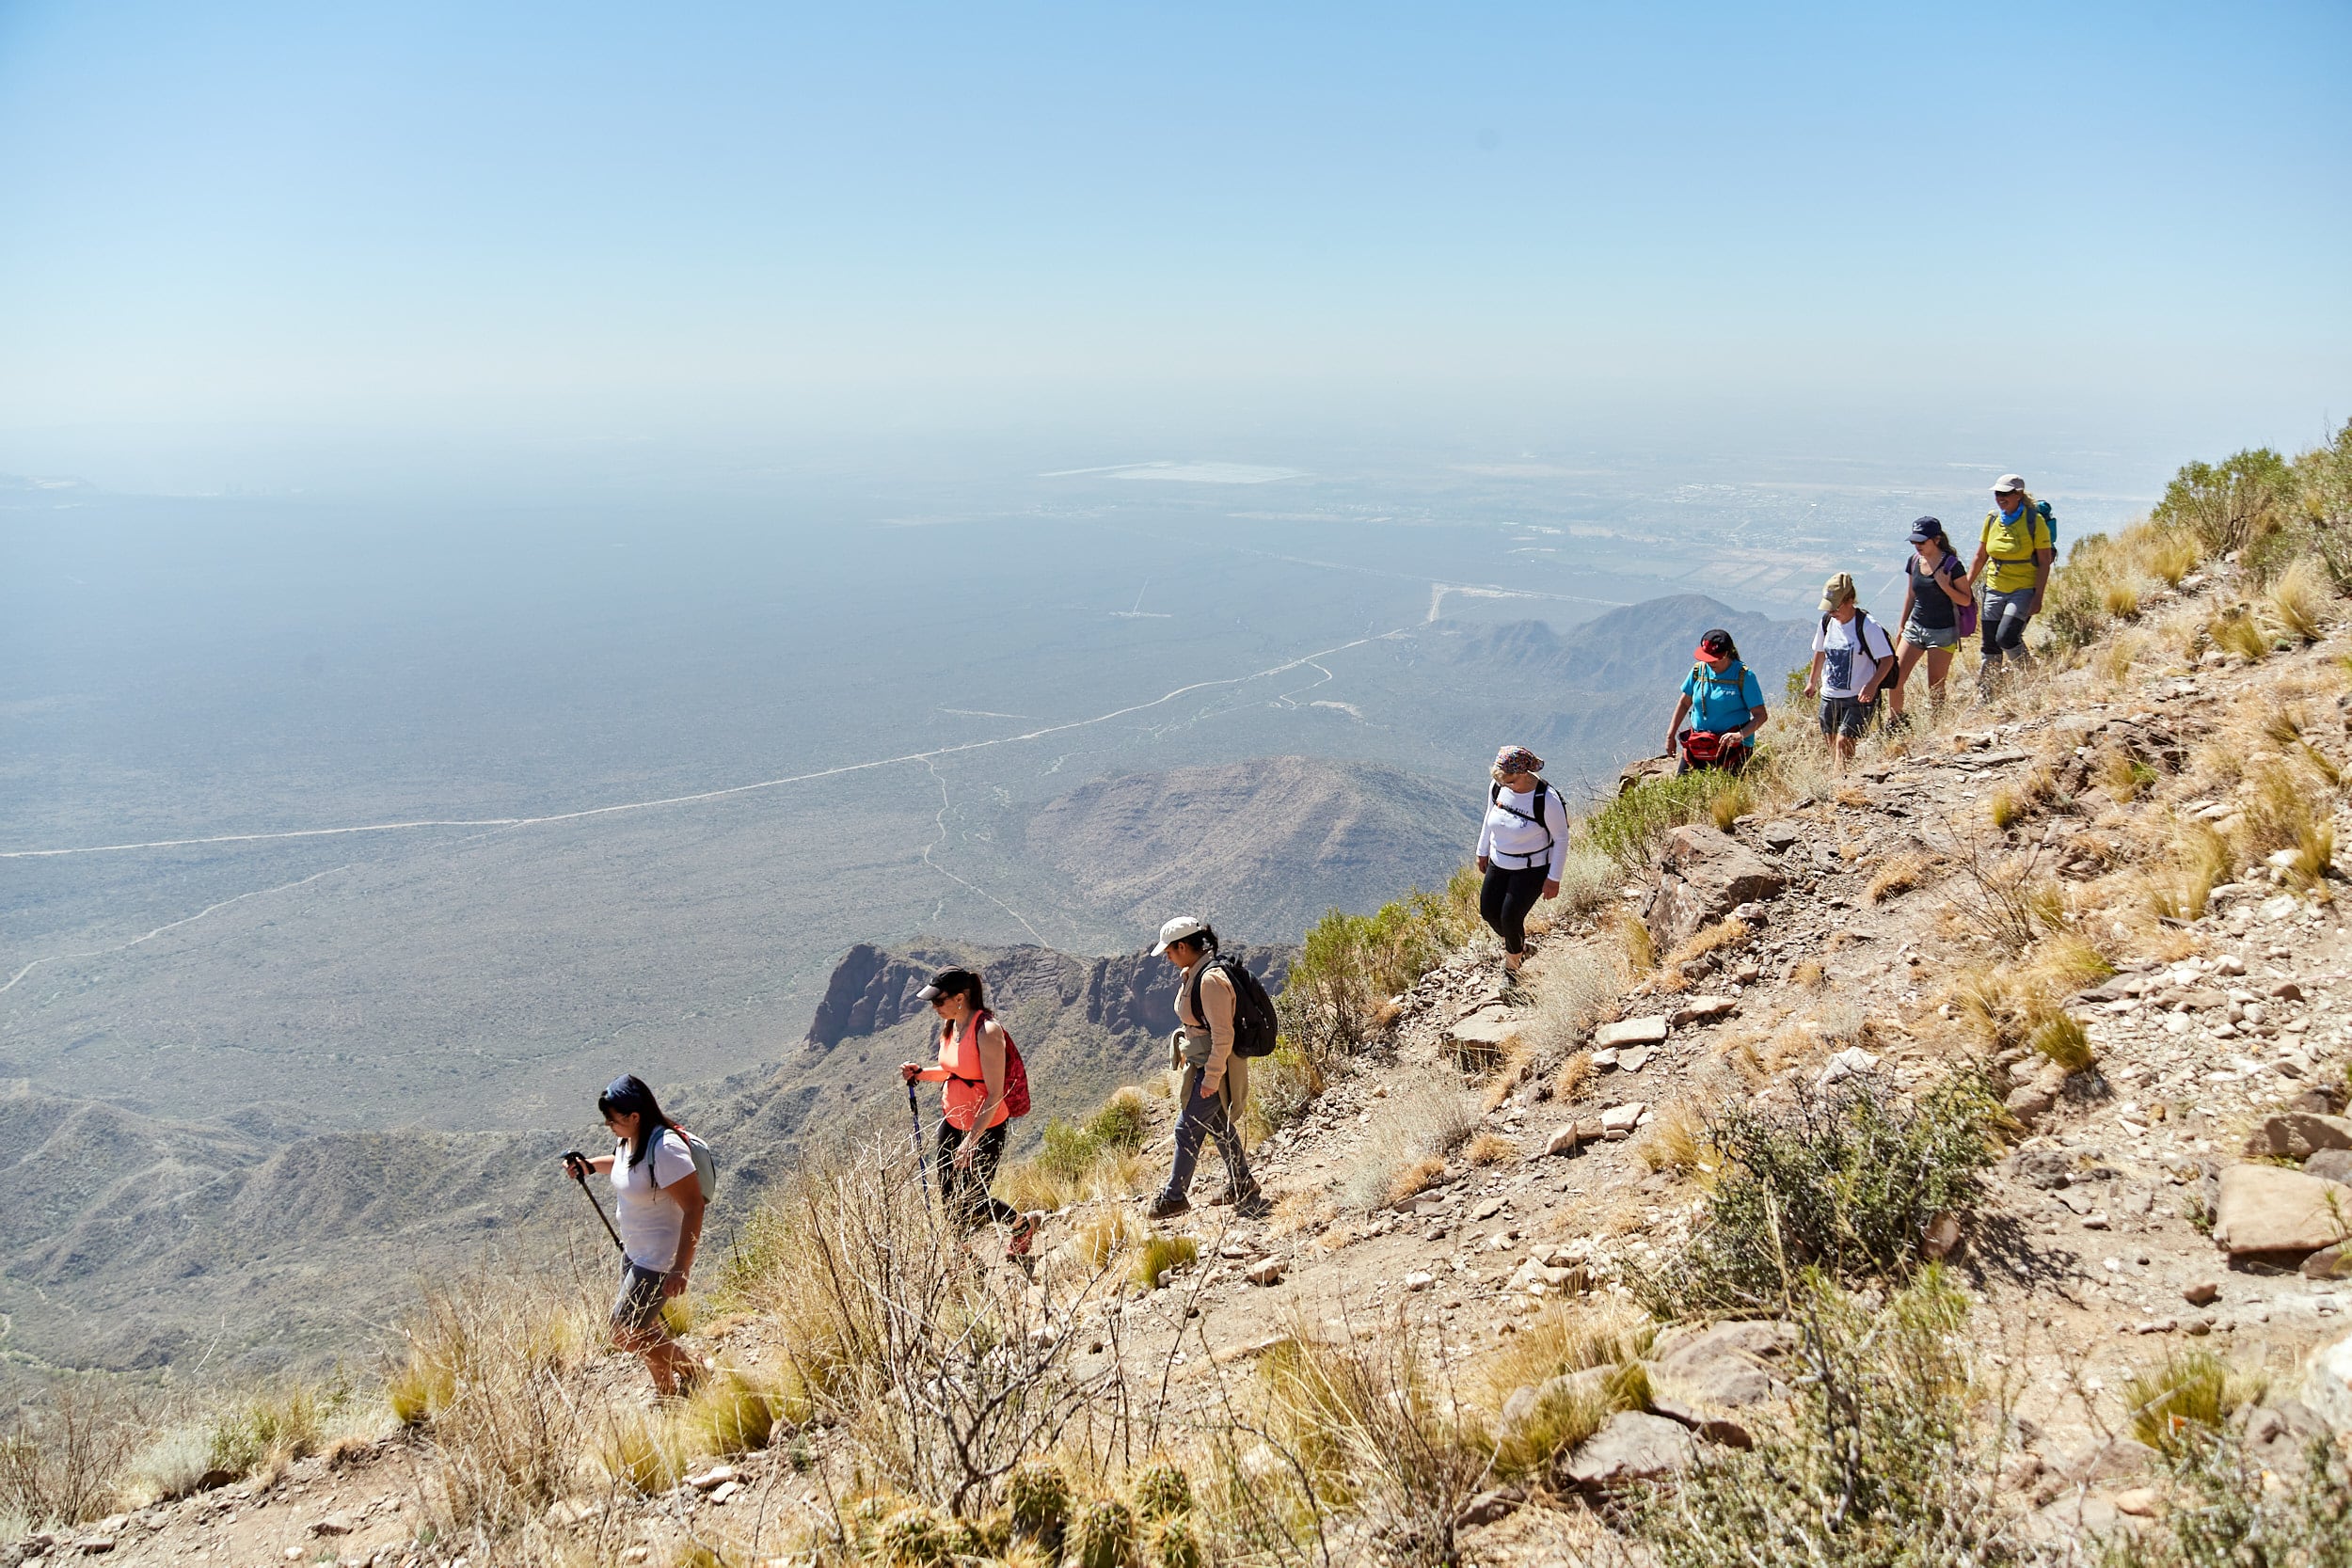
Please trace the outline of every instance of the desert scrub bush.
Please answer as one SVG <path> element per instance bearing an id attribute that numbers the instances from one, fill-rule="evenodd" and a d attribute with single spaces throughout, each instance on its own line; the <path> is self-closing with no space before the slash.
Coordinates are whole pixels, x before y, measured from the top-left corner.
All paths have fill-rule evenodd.
<path id="1" fill-rule="evenodd" d="M 1718 773 L 1718 781 L 1708 796 L 1707 808 L 1708 817 L 1719 831 L 1730 832 L 1738 818 L 1755 811 L 1757 803 L 1756 792 L 1742 777 Z"/>
<path id="2" fill-rule="evenodd" d="M 1705 1446 L 1676 1486 L 1654 1489 L 1637 1501 L 1630 1525 L 1661 1568 L 1750 1568 L 1761 1562 L 1855 1565 L 1995 1564 L 2026 1560 L 2028 1551 L 2001 1487 L 2002 1420 L 1978 1415 L 1988 1395 L 1964 1347 L 1967 1299 L 1936 1269 L 1929 1269 L 1875 1311 L 1818 1275 L 1798 1280 L 1789 1314 L 1798 1331 L 1796 1394 L 1788 1418 L 1762 1425 L 1752 1450 Z"/>
<path id="3" fill-rule="evenodd" d="M 1660 841 L 1669 831 L 1709 816 L 1714 796 L 1731 780 L 1718 770 L 1703 769 L 1674 777 L 1643 780 L 1583 818 L 1573 830 L 1575 845 L 1608 859 L 1625 872 L 1645 867 Z"/>
<path id="4" fill-rule="evenodd" d="M 1460 1562 L 1455 1531 L 1463 1506 L 1490 1477 L 1486 1437 L 1451 1388 L 1451 1369 L 1441 1343 L 1433 1343 L 1414 1320 L 1399 1309 L 1368 1338 L 1327 1342 L 1295 1334 L 1261 1356 L 1258 1369 L 1266 1435 L 1305 1478 L 1317 1512 L 1352 1509 L 1387 1543 L 1389 1555 L 1405 1561 L 1434 1564 Z"/>
<path id="5" fill-rule="evenodd" d="M 1326 1077 L 1314 1055 L 1285 1037 L 1279 1037 L 1275 1051 L 1250 1064 L 1248 1078 L 1249 1092 L 1243 1117 L 1242 1133 L 1252 1146 L 1275 1131 L 1299 1120 L 1326 1087 Z"/>
<path id="6" fill-rule="evenodd" d="M 0 1521 L 16 1520 L 26 1529 L 71 1526 L 112 1513 L 119 1502 L 119 1485 L 135 1453 L 149 1437 L 152 1416 L 137 1395 L 92 1375 L 67 1377 L 51 1386 L 38 1402 L 20 1402 L 0 1430 Z"/>
<path id="7" fill-rule="evenodd" d="M 2352 1458 L 2325 1438 L 2314 1438 L 2304 1451 L 2302 1471 L 2290 1485 L 2247 1452 L 2241 1433 L 2226 1426 L 2195 1441 L 2182 1441 L 2164 1459 L 2170 1485 L 2169 1505 L 2140 1529 L 2121 1531 L 2097 1543 L 2101 1568 L 2329 1568 L 2352 1560 Z"/>
<path id="8" fill-rule="evenodd" d="M 1557 902 L 1565 912 L 1578 916 L 1590 916 L 1616 896 L 1625 876 L 1612 859 L 1588 848 L 1573 845 L 1564 853 L 1560 879 L 1561 890 Z"/>
<path id="9" fill-rule="evenodd" d="M 353 1404 L 353 1391 L 348 1383 L 340 1379 L 321 1388 L 292 1382 L 257 1388 L 231 1402 L 215 1417 L 208 1435 L 209 1465 L 243 1477 L 297 1461 L 320 1450 L 327 1441 L 331 1422 Z"/>
<path id="10" fill-rule="evenodd" d="M 2243 450 L 2217 465 L 2195 461 L 2180 468 L 2150 515 L 2150 523 L 2159 529 L 2183 531 L 2194 538 L 2205 558 L 2244 550 L 2285 524 L 2287 505 L 2299 489 L 2283 457 L 2268 448 Z"/>
<path id="11" fill-rule="evenodd" d="M 1686 1174 L 1699 1167 L 1706 1148 L 1707 1129 L 1705 1119 L 1688 1101 L 1677 1101 L 1659 1115 L 1632 1150 L 1649 1171 Z"/>
<path id="12" fill-rule="evenodd" d="M 815 1422 L 826 1425 L 862 1475 L 904 1495 L 966 1517 L 1022 1458 L 1053 1449 L 1081 1418 L 1119 1424 L 1124 1415 L 1095 1411 L 1095 1385 L 1073 1369 L 1078 1322 L 1125 1284 L 1107 1269 L 1092 1268 L 1080 1248 L 1058 1249 L 1039 1262 L 1040 1290 L 1018 1271 L 977 1268 L 919 1182 L 913 1150 L 902 1134 L 808 1151 L 783 1188 L 755 1212 L 728 1265 L 724 1290 L 743 1308 L 770 1321 L 785 1349 L 786 1370 Z"/>
<path id="13" fill-rule="evenodd" d="M 1124 1208 L 1114 1208 L 1089 1215 L 1077 1227 L 1073 1245 L 1075 1256 L 1089 1269 L 1098 1274 L 1107 1270 L 1120 1255 L 1131 1249 L 1143 1239 L 1143 1232 L 1134 1215 Z"/>
<path id="14" fill-rule="evenodd" d="M 423 1430 L 441 1479 L 431 1519 L 440 1532 L 493 1539 L 532 1521 L 572 1486 L 583 1453 L 610 1459 L 607 1433 L 593 1413 L 589 1388 L 590 1348 L 600 1342 L 602 1311 L 587 1290 L 485 1271 L 470 1278 L 427 1292 L 401 1326 L 405 1354 L 386 1386 L 394 1416 Z"/>
<path id="15" fill-rule="evenodd" d="M 1706 1140 L 1717 1167 L 1705 1219 L 1682 1251 L 1636 1281 L 1640 1293 L 1661 1316 L 1754 1311 L 1779 1302 L 1802 1269 L 1845 1283 L 1904 1278 L 1920 1263 L 1920 1242 L 1937 1215 L 1972 1209 L 1983 1192 L 1981 1171 L 1994 1159 L 1990 1134 L 2002 1111 L 1981 1076 L 1956 1073 L 1908 1103 L 1866 1075 L 1820 1094 L 1799 1087 L 1790 1109 L 1776 1112 L 1736 1098 L 1707 1129 Z"/>
<path id="16" fill-rule="evenodd" d="M 2142 607 L 2138 566 L 2129 544 L 2096 532 L 2076 538 L 2048 583 L 2039 629 L 2047 645 L 2066 653 L 2089 648 L 2117 622 L 2137 619 Z"/>
<path id="17" fill-rule="evenodd" d="M 1341 1178 L 1339 1197 L 1348 1208 L 1364 1212 L 1377 1212 L 1401 1196 L 1407 1174 L 1425 1170 L 1429 1161 L 1440 1166 L 1478 1130 L 1479 1107 L 1475 1098 L 1443 1075 L 1430 1074 L 1396 1081 L 1391 1095 L 1381 1102 L 1352 1163 Z"/>
<path id="18" fill-rule="evenodd" d="M 1142 1147 L 1150 1121 L 1142 1091 L 1131 1086 L 1118 1090 L 1086 1121 L 1075 1125 L 1056 1117 L 1043 1130 L 1039 1153 L 1009 1168 L 1000 1182 L 1002 1196 L 1018 1209 L 1059 1209 L 1081 1197 L 1121 1196 L 1131 1189 L 1136 1156 Z"/>
<path id="19" fill-rule="evenodd" d="M 1454 877 L 1443 893 L 1432 895 L 1418 890 L 1367 916 L 1332 909 L 1307 933 L 1279 999 L 1285 1033 L 1311 1051 L 1361 1042 L 1386 1022 L 1390 998 L 1409 989 L 1454 950 L 1468 942 L 1480 925 L 1477 910 L 1478 878 L 1467 869 Z"/>

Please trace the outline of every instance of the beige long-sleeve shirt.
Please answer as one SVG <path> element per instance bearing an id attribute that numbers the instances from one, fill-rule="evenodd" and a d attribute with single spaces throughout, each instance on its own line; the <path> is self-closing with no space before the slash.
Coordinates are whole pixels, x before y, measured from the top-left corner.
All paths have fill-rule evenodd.
<path id="1" fill-rule="evenodd" d="M 1186 1037 L 1186 1061 L 1203 1068 L 1203 1077 L 1221 1076 L 1229 1067 L 1233 1042 L 1237 1001 L 1231 979 L 1220 970 L 1213 970 L 1200 979 L 1200 1003 L 1204 1019 L 1189 1017 L 1185 1011 L 1194 974 L 1210 957 L 1206 955 L 1182 974 L 1174 1010 Z"/>

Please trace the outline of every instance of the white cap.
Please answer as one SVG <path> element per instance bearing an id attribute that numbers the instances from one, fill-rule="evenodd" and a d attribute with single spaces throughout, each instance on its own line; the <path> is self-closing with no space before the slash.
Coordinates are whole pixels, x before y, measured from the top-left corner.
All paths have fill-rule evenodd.
<path id="1" fill-rule="evenodd" d="M 1164 956 L 1168 948 L 1174 942 L 1195 937 L 1208 930 L 1207 923 L 1196 917 L 1186 915 L 1171 918 L 1160 928 L 1157 944 L 1152 950 L 1152 956 Z"/>
<path id="2" fill-rule="evenodd" d="M 1992 487 L 1995 493 L 2010 492 L 2023 492 L 2026 487 L 2026 482 L 2022 476 L 2015 474 L 2007 474 L 2000 477 Z"/>

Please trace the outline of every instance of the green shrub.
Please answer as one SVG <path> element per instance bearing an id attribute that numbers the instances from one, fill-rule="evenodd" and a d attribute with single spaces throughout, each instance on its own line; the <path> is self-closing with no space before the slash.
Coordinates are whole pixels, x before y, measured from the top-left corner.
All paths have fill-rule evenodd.
<path id="1" fill-rule="evenodd" d="M 1946 1080 L 1909 1105 L 1867 1081 L 1853 1080 L 1823 1096 L 1799 1089 L 1793 1109 L 1776 1113 L 1736 1099 L 1706 1134 L 1722 1163 L 1704 1223 L 1681 1254 L 1636 1282 L 1654 1311 L 1676 1318 L 1704 1311 L 1751 1311 L 1780 1302 L 1799 1271 L 1812 1269 L 1842 1284 L 1905 1277 L 1920 1264 L 1920 1243 L 1937 1215 L 1973 1207 L 1983 1192 L 1980 1172 L 1994 1158 L 1988 1132 L 2001 1109 L 1981 1077 L 1963 1075 Z"/>
<path id="2" fill-rule="evenodd" d="M 1418 890 L 1367 916 L 1332 909 L 1308 932 L 1285 983 L 1280 1003 L 1286 1034 L 1313 1052 L 1329 1043 L 1354 1045 L 1381 1025 L 1390 998 L 1406 990 L 1470 939 L 1478 925 L 1479 875 L 1468 867 L 1453 876 L 1443 893 L 1433 895 Z"/>
<path id="3" fill-rule="evenodd" d="M 1968 1303 L 1937 1269 L 1930 1269 L 1876 1312 L 1814 1273 L 1800 1280 L 1790 1304 L 1802 1344 L 1792 1413 L 1786 1424 L 1763 1427 L 1752 1451 L 1706 1445 L 1677 1485 L 1653 1490 L 1635 1505 L 1632 1525 L 1661 1568 L 1750 1568 L 1760 1561 L 1859 1566 L 2020 1562 L 2026 1555 L 1998 1480 L 2001 1422 L 1974 1418 L 1978 1391 L 1962 1337 Z"/>
<path id="4" fill-rule="evenodd" d="M 2287 1484 L 2247 1453 L 2237 1431 L 2199 1429 L 2194 1440 L 2180 1442 L 2165 1456 L 2172 1483 L 2171 1505 L 2139 1530 L 2122 1530 L 2098 1544 L 2104 1568 L 2311 1568 L 2352 1562 L 2352 1459 L 2324 1437 L 2314 1438 L 2305 1451 L 2303 1473 Z"/>
<path id="5" fill-rule="evenodd" d="M 2194 535 L 2209 558 L 2245 549 L 2285 525 L 2289 503 L 2300 491 L 2285 460 L 2268 448 L 2242 450 L 2217 466 L 2196 461 L 2181 467 L 2149 519 L 2162 528 L 2180 528 Z"/>
<path id="6" fill-rule="evenodd" d="M 253 1474 L 270 1464 L 290 1462 L 306 1457 L 322 1447 L 329 1419 L 348 1402 L 351 1390 L 340 1383 L 319 1391 L 298 1384 L 254 1391 L 216 1417 L 209 1436 L 210 1465 L 243 1476 Z"/>
<path id="7" fill-rule="evenodd" d="M 1645 867 L 1659 841 L 1672 829 L 1708 816 L 1715 791 L 1731 781 L 1718 771 L 1705 769 L 1676 777 L 1645 780 L 1616 797 L 1579 823 L 1575 835 L 1580 846 L 1605 856 L 1628 871 Z"/>

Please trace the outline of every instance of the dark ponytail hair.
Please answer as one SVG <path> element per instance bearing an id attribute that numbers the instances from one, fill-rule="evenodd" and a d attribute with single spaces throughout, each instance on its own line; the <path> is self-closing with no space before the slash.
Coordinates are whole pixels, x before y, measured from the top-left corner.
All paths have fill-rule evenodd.
<path id="1" fill-rule="evenodd" d="M 627 1074 L 610 1084 L 597 1098 L 597 1108 L 601 1117 L 634 1114 L 640 1117 L 638 1134 L 632 1142 L 628 1164 L 632 1168 L 643 1162 L 661 1130 L 675 1125 L 662 1111 L 651 1088 L 636 1074 Z"/>

